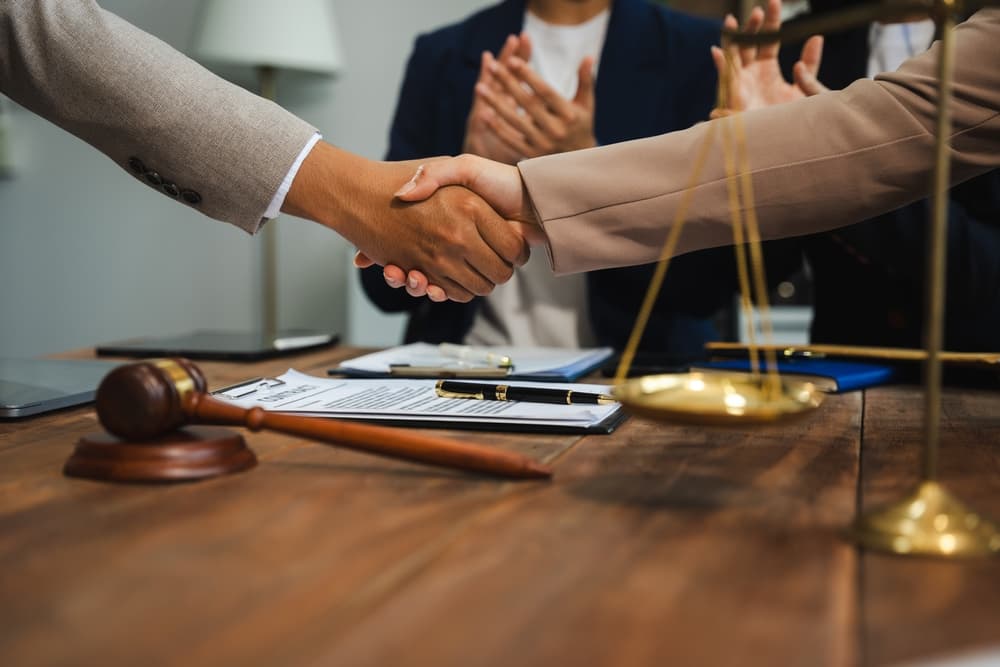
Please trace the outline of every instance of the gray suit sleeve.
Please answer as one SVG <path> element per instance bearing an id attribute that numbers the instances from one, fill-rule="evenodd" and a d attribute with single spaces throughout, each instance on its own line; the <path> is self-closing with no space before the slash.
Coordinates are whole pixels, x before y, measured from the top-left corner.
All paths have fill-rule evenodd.
<path id="1" fill-rule="evenodd" d="M 210 217 L 229 222 L 251 233 L 257 230 L 268 205 L 294 161 L 316 129 L 277 106 L 219 78 L 173 48 L 87 0 L 0 0 L 0 92 L 97 148 L 144 183 Z"/>
<path id="2" fill-rule="evenodd" d="M 880 214 L 926 196 L 932 182 L 937 46 L 926 54 L 909 61 L 900 70 L 874 81 L 862 80 L 841 91 L 742 114 L 756 206 L 763 238 L 774 238 L 819 232 Z M 732 243 L 726 173 L 719 138 L 725 127 L 717 120 L 677 133 L 600 148 L 533 159 L 518 164 L 525 184 L 549 239 L 549 251 L 557 274 L 656 261 L 690 183 L 694 194 L 679 245 L 678 253 Z M 953 182 L 963 181 L 1000 165 L 1000 10 L 982 10 L 956 29 L 956 62 L 951 137 Z M 692 165 L 712 126 L 717 138 L 703 172 L 692 182 Z"/>

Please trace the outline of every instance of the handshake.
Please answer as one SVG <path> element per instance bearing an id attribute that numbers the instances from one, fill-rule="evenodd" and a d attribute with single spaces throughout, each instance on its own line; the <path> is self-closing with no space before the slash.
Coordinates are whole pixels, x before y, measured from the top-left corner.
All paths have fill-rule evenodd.
<path id="1" fill-rule="evenodd" d="M 451 185 L 463 186 L 467 190 L 456 194 L 464 200 L 457 210 L 466 210 L 476 225 L 480 240 L 486 245 L 475 259 L 467 255 L 458 247 L 451 250 L 465 260 L 466 268 L 477 271 L 489 283 L 484 291 L 474 291 L 464 285 L 459 285 L 464 291 L 481 296 L 489 293 L 494 286 L 510 280 L 514 265 L 523 265 L 529 258 L 531 245 L 544 244 L 545 238 L 516 167 L 467 154 L 456 158 L 446 158 L 419 165 L 411 178 L 393 195 L 403 201 L 418 202 L 432 196 L 441 188 Z M 444 286 L 430 281 L 427 273 L 414 268 L 407 273 L 398 265 L 388 264 L 383 271 L 388 286 L 395 288 L 405 287 L 410 296 L 419 297 L 426 296 L 433 301 L 455 300 L 464 301 L 471 298 L 454 289 L 446 290 Z M 355 266 L 365 268 L 375 262 L 359 249 L 355 257 Z M 487 274 L 476 268 L 483 262 L 488 266 L 497 266 L 496 272 Z M 482 208 L 486 203 L 491 210 Z"/>
<path id="2" fill-rule="evenodd" d="M 495 286 L 510 279 L 516 266 L 524 265 L 530 255 L 530 245 L 546 242 L 517 168 L 471 155 L 406 162 L 372 162 L 320 141 L 310 153 L 290 189 L 283 208 L 286 213 L 314 220 L 334 230 L 358 247 L 355 266 L 383 265 L 387 282 L 394 287 L 405 286 L 410 295 L 464 302 L 491 292 Z"/>

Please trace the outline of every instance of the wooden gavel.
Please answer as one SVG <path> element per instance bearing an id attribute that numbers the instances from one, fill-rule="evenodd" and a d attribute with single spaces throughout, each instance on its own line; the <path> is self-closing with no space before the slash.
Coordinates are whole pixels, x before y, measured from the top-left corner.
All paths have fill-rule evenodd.
<path id="1" fill-rule="evenodd" d="M 168 434 L 187 424 L 233 425 L 246 427 L 253 431 L 268 430 L 304 437 L 348 448 L 407 460 L 501 476 L 521 478 L 543 478 L 552 476 L 551 469 L 519 454 L 432 437 L 414 434 L 403 430 L 332 419 L 311 418 L 266 411 L 259 407 L 247 409 L 221 401 L 208 394 L 205 377 L 195 365 L 184 359 L 159 359 L 124 365 L 113 370 L 103 379 L 96 393 L 96 410 L 101 423 L 112 434 L 128 441 L 148 441 Z"/>

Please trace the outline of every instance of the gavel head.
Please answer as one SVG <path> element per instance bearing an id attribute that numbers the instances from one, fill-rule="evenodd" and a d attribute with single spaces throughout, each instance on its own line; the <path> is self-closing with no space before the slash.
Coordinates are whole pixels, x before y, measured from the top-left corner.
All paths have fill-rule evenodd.
<path id="1" fill-rule="evenodd" d="M 101 382 L 96 393 L 96 410 L 100 421 L 107 431 L 125 440 L 146 440 L 167 434 L 185 423 L 184 405 L 194 396 L 205 392 L 207 388 L 206 380 L 200 370 L 186 359 L 155 359 L 121 366 L 111 371 Z"/>

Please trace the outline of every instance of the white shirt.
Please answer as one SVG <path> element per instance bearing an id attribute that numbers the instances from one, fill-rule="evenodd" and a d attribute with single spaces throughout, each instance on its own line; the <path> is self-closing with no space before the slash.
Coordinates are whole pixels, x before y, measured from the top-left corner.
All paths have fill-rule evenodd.
<path id="1" fill-rule="evenodd" d="M 933 40 L 935 29 L 934 20 L 927 19 L 922 21 L 890 24 L 872 23 L 869 34 L 869 58 L 867 75 L 871 78 L 880 73 L 895 71 L 906 60 L 927 50 Z"/>
<path id="2" fill-rule="evenodd" d="M 516 270 L 508 283 L 497 286 L 489 296 L 483 298 L 471 329 L 464 340 L 465 344 L 484 345 L 545 346 L 576 348 L 594 345 L 595 338 L 589 322 L 585 273 L 556 277 L 552 273 L 544 253 L 535 252 L 528 263 Z M 579 66 L 584 57 L 594 57 L 595 71 L 604 43 L 610 12 L 606 11 L 579 25 L 555 25 L 547 23 L 530 12 L 525 13 L 524 30 L 532 40 L 533 50 L 530 65 L 548 84 L 565 98 L 572 99 L 577 91 Z"/>
<path id="3" fill-rule="evenodd" d="M 283 181 L 274 195 L 263 217 L 267 219 L 271 219 L 275 218 L 279 215 L 285 199 L 295 177 L 304 160 L 315 145 L 321 138 L 320 133 L 314 133 L 291 166 Z"/>

